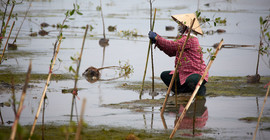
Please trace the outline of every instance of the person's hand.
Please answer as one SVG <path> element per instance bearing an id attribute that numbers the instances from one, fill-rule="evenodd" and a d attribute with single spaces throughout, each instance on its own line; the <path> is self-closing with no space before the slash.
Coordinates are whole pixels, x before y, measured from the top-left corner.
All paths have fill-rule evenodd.
<path id="1" fill-rule="evenodd" d="M 157 34 L 155 32 L 149 31 L 148 35 L 149 37 L 150 40 L 151 38 L 152 43 L 156 43 L 156 38 Z"/>

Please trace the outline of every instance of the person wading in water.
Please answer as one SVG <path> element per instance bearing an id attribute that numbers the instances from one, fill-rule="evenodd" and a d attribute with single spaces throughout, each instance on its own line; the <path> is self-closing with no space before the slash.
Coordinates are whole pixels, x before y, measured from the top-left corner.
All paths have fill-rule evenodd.
<path id="1" fill-rule="evenodd" d="M 193 19 L 195 18 L 195 22 L 191 31 L 190 38 L 188 39 L 181 58 L 180 59 L 180 64 L 177 70 L 178 73 L 175 79 L 176 84 L 178 93 L 192 93 L 194 91 L 197 84 L 203 74 L 206 67 L 205 63 L 203 59 L 203 55 L 197 36 L 198 34 L 203 35 L 199 22 L 195 14 L 182 14 L 178 15 L 173 15 L 172 18 L 178 23 L 178 27 L 179 33 L 175 41 L 165 39 L 158 34 L 154 32 L 150 31 L 148 35 L 152 42 L 162 51 L 169 56 L 172 57 L 176 56 L 175 61 L 175 67 L 179 58 L 178 57 L 184 43 L 187 37 L 188 30 L 190 26 Z M 163 71 L 160 76 L 163 82 L 168 86 L 169 86 L 171 80 L 173 75 L 174 71 Z M 208 80 L 208 72 L 197 94 L 197 95 L 204 96 L 206 92 L 206 88 L 205 85 Z M 175 93 L 175 85 L 174 83 L 171 90 Z M 179 46 L 181 48 L 178 50 Z"/>

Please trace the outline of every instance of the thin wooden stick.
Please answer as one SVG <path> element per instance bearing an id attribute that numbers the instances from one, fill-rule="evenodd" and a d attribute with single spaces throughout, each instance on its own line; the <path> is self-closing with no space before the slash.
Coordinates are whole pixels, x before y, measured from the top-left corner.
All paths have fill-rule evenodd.
<path id="1" fill-rule="evenodd" d="M 150 46 L 151 52 L 151 57 L 152 71 L 152 95 L 154 91 L 154 63 L 153 58 L 154 60 L 153 55 L 153 45 L 151 42 L 151 48 Z M 151 23 L 152 17 L 152 0 L 149 1 L 150 5 L 150 30 L 151 30 L 153 25 L 151 24 L 152 22 Z"/>
<path id="2" fill-rule="evenodd" d="M 7 20 L 7 24 L 6 22 L 4 29 L 2 30 L 5 32 L 9 22 L 11 16 L 15 5 L 15 1 L 11 2 L 13 3 L 11 9 L 9 16 Z"/>
<path id="3" fill-rule="evenodd" d="M 86 102 L 86 98 L 84 98 L 82 104 L 81 112 L 80 116 L 80 120 L 78 124 L 77 131 L 76 130 L 75 140 L 79 140 L 80 139 L 80 135 L 83 122 L 83 117 L 85 109 Z"/>
<path id="4" fill-rule="evenodd" d="M 23 108 L 23 103 L 25 98 L 26 92 L 30 78 L 30 74 L 32 69 L 32 63 L 31 60 L 28 68 L 28 71 L 26 77 L 25 83 L 23 89 L 20 101 L 20 105 L 19 103 L 17 114 L 16 114 L 14 123 L 12 127 L 12 131 L 11 133 L 10 140 L 14 140 L 15 139 L 16 129 L 17 131 L 17 126 L 20 116 L 21 113 Z"/>
<path id="5" fill-rule="evenodd" d="M 41 109 L 42 104 L 44 100 L 44 99 L 47 89 L 48 88 L 52 73 L 53 68 L 55 64 L 56 58 L 59 51 L 62 38 L 62 36 L 60 36 L 58 44 L 57 49 L 54 55 L 54 58 L 50 66 L 49 72 L 45 86 L 43 91 L 42 96 L 40 100 L 40 101 L 37 112 L 35 116 L 32 128 L 30 133 L 29 140 L 31 140 L 31 138 L 33 134 L 37 120 Z"/>
<path id="6" fill-rule="evenodd" d="M 147 57 L 146 61 L 144 74 L 142 84 L 139 98 L 141 99 L 142 94 L 144 86 L 144 84 L 146 73 L 147 68 L 148 64 L 149 55 L 152 43 L 150 39 L 149 41 L 149 45 L 148 48 Z M 156 7 L 155 9 L 153 21 L 153 23 L 151 31 L 153 31 L 155 22 L 156 14 Z"/>
<path id="7" fill-rule="evenodd" d="M 261 117 L 263 113 L 264 107 L 265 104 L 269 93 L 270 87 L 270 81 L 268 87 L 268 88 L 265 96 L 263 105 L 259 116 L 255 131 L 254 130 L 253 140 L 257 139 L 256 138 L 256 135 L 259 125 Z"/>
<path id="8" fill-rule="evenodd" d="M 73 92 L 72 105 L 71 110 L 70 123 L 72 120 L 73 112 L 73 108 L 75 97 L 77 94 L 77 83 L 79 75 L 78 76 L 81 60 L 82 56 L 85 42 L 85 40 L 87 33 L 88 29 L 88 25 L 86 25 L 85 33 L 84 36 L 82 45 L 80 55 L 78 59 L 79 60 L 76 71 L 75 77 L 75 81 L 74 88 L 72 94 Z"/>
<path id="9" fill-rule="evenodd" d="M 15 22 L 14 20 L 10 30 L 8 38 L 7 37 L 6 43 L 3 49 L 2 56 L 1 54 L 0 64 L 1 64 L 4 57 L 4 55 L 8 42 L 12 31 L 15 23 Z"/>
<path id="10" fill-rule="evenodd" d="M 215 54 L 212 56 L 213 60 L 212 58 L 206 68 L 204 73 L 200 80 L 196 86 L 196 87 L 193 93 L 184 109 L 181 115 L 178 120 L 176 125 L 175 125 L 174 129 L 171 134 L 170 137 L 171 138 L 172 138 L 179 127 L 181 123 L 181 122 L 183 119 L 193 100 L 197 93 L 202 83 L 210 68 L 213 62 L 216 57 L 218 52 L 221 48 L 223 41 L 223 39 L 222 39 L 217 48 Z"/>
<path id="11" fill-rule="evenodd" d="M 13 42 L 13 45 L 15 43 L 19 33 L 24 22 L 29 11 L 31 6 L 32 0 L 31 0 L 28 8 L 26 12 L 23 20 L 19 28 L 15 38 Z"/>
<path id="12" fill-rule="evenodd" d="M 169 95 L 174 82 L 175 78 L 177 74 L 177 70 L 180 63 L 180 60 L 184 51 L 184 49 L 188 39 L 189 39 L 192 28 L 195 21 L 195 18 L 194 18 L 189 29 L 188 35 L 183 45 L 182 44 L 182 49 L 179 55 L 177 63 L 175 67 L 175 71 L 170 82 L 169 88 L 168 88 L 164 102 L 162 107 L 161 114 L 159 115 L 163 116 L 163 115 L 166 105 L 168 98 Z M 179 45 L 178 50 L 180 50 L 179 48 L 181 47 Z"/>

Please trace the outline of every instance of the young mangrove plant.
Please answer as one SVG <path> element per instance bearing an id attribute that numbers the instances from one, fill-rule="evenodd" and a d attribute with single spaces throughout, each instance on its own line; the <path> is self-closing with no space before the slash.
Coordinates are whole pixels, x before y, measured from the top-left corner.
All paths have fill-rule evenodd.
<path id="1" fill-rule="evenodd" d="M 54 45 L 54 49 L 52 58 L 51 63 L 49 69 L 48 76 L 40 101 L 37 112 L 35 116 L 35 117 L 31 130 L 29 139 L 31 139 L 32 135 L 33 135 L 36 123 L 41 109 L 42 103 L 44 102 L 46 95 L 47 88 L 48 88 L 51 77 L 53 70 L 53 69 L 55 65 L 57 55 L 59 52 L 60 47 L 63 36 L 62 31 L 63 28 L 62 28 L 65 24 L 65 23 L 68 19 L 69 18 L 76 12 L 77 14 L 81 15 L 83 14 L 79 12 L 79 5 L 75 4 L 73 4 L 73 9 L 71 10 L 67 10 L 66 14 L 65 12 L 65 17 L 62 23 L 62 25 L 60 29 L 59 34 L 57 37 L 57 39 Z"/>
<path id="2" fill-rule="evenodd" d="M 269 15 L 264 18 L 262 17 L 259 18 L 260 26 L 260 39 L 258 52 L 257 59 L 256 74 L 251 76 L 247 76 L 247 83 L 259 83 L 260 81 L 260 76 L 258 70 L 259 70 L 260 56 L 266 55 L 269 56 L 270 52 L 270 46 L 269 48 L 270 42 L 270 33 L 269 35 L 270 29 L 270 15 Z"/>
<path id="3" fill-rule="evenodd" d="M 133 73 L 134 71 L 134 69 L 132 65 L 131 66 L 127 60 L 123 65 L 121 61 L 119 61 L 119 66 L 110 66 L 98 68 L 96 68 L 92 66 L 88 68 L 84 71 L 83 75 L 86 79 L 88 82 L 93 83 L 97 81 L 109 81 L 118 79 L 123 77 L 125 78 L 129 78 L 129 75 Z M 113 78 L 100 78 L 101 76 L 101 70 L 105 70 L 106 69 L 114 69 L 117 76 Z"/>

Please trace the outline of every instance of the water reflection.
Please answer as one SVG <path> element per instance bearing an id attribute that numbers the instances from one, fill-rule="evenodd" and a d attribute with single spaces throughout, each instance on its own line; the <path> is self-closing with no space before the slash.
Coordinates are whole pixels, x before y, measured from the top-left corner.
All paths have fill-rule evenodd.
<path id="1" fill-rule="evenodd" d="M 181 135 L 186 136 L 198 136 L 202 135 L 202 133 L 194 131 L 197 129 L 201 129 L 205 126 L 208 119 L 208 110 L 205 104 L 206 104 L 206 98 L 204 97 L 196 97 L 196 99 L 192 102 L 183 119 L 180 125 L 177 129 L 180 130 L 184 130 L 184 132 L 181 132 Z M 170 114 L 175 114 L 175 118 L 174 125 L 175 126 L 185 107 L 187 103 L 190 96 L 185 96 L 187 97 L 177 97 L 178 103 L 177 105 L 173 103 L 167 105 L 165 112 L 169 113 Z M 167 129 L 167 125 L 164 116 L 161 116 L 164 128 Z M 192 132 L 189 131 L 192 130 Z"/>

